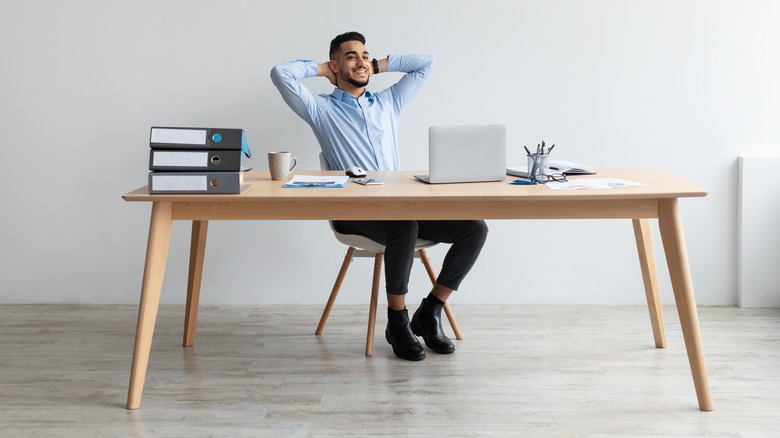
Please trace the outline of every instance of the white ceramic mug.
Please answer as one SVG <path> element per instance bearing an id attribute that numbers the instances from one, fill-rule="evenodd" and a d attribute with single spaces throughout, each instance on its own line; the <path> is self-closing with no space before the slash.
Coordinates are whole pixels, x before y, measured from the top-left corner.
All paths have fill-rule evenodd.
<path id="1" fill-rule="evenodd" d="M 297 165 L 297 159 L 291 156 L 291 152 L 284 151 L 286 152 L 269 152 L 268 155 L 269 168 L 272 180 L 286 180 L 292 170 L 294 170 Z"/>

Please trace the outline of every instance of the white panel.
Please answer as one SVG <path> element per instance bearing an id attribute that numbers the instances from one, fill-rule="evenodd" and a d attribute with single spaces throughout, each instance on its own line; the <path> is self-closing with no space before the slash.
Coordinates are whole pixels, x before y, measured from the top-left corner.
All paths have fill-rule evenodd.
<path id="1" fill-rule="evenodd" d="M 208 187 L 206 175 L 188 175 L 165 174 L 161 175 L 152 175 L 152 189 L 160 191 L 207 191 Z"/>
<path id="2" fill-rule="evenodd" d="M 780 307 L 780 185 L 777 178 L 780 158 L 756 157 L 739 157 L 740 177 L 738 236 L 738 303 L 740 307 Z"/>
<path id="3" fill-rule="evenodd" d="M 207 130 L 189 129 L 177 129 L 153 128 L 150 141 L 154 143 L 184 144 L 201 145 L 205 145 L 206 143 Z"/>
<path id="4" fill-rule="evenodd" d="M 183 167 L 197 167 L 208 168 L 208 152 L 167 151 L 154 151 L 153 160 L 153 165 L 158 166 Z"/>

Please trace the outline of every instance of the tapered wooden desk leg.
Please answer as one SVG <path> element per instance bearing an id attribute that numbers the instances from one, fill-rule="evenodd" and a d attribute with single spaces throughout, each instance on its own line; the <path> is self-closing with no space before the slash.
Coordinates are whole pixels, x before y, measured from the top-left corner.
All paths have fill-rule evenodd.
<path id="1" fill-rule="evenodd" d="M 208 221 L 204 220 L 194 220 L 192 223 L 192 229 L 190 255 L 187 292 L 183 341 L 183 346 L 188 347 L 194 344 L 200 292 L 208 225 Z"/>
<path id="2" fill-rule="evenodd" d="M 131 369 L 127 403 L 127 409 L 137 409 L 140 404 L 153 336 L 163 280 L 171 238 L 172 222 L 172 204 L 168 202 L 153 202 L 147 250 L 138 316 L 133 359 Z"/>
<path id="3" fill-rule="evenodd" d="M 696 305 L 681 221 L 678 208 L 678 202 L 676 198 L 659 200 L 659 225 L 682 330 L 700 409 L 704 411 L 712 411 L 713 407 L 705 361 Z"/>
<path id="4" fill-rule="evenodd" d="M 666 344 L 662 310 L 658 287 L 656 267 L 653 251 L 649 222 L 647 219 L 633 219 L 632 221 L 644 285 L 649 313 L 655 344 L 657 348 L 665 348 Z"/>

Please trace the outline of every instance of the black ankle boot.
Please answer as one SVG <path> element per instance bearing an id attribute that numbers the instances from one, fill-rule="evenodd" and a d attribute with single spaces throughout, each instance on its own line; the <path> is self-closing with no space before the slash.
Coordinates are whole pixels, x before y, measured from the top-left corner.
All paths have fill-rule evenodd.
<path id="1" fill-rule="evenodd" d="M 388 324 L 385 332 L 386 340 L 391 344 L 394 354 L 399 358 L 412 361 L 418 361 L 425 358 L 426 354 L 424 349 L 412 332 L 409 321 L 408 313 L 406 307 L 401 311 L 394 311 L 388 307 Z"/>
<path id="2" fill-rule="evenodd" d="M 441 312 L 444 304 L 434 303 L 424 298 L 420 306 L 414 314 L 411 323 L 411 327 L 414 334 L 418 336 L 422 336 L 425 342 L 426 346 L 435 352 L 442 354 L 448 354 L 455 351 L 455 347 L 451 340 L 444 334 L 441 325 Z"/>

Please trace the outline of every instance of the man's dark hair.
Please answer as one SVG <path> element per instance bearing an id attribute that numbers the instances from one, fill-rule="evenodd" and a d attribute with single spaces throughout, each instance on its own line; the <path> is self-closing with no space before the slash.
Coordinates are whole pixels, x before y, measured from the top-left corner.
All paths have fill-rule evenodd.
<path id="1" fill-rule="evenodd" d="M 330 59 L 333 59 L 335 53 L 340 49 L 340 45 L 345 42 L 350 41 L 358 41 L 365 45 L 366 40 L 364 36 L 360 33 L 355 31 L 350 31 L 337 36 L 331 41 L 329 55 Z"/>

